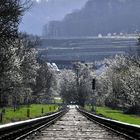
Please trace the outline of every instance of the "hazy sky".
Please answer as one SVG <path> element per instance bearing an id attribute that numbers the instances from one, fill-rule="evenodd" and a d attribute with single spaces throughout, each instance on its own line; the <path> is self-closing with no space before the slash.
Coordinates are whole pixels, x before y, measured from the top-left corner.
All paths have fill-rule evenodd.
<path id="1" fill-rule="evenodd" d="M 71 13 L 73 10 L 80 9 L 82 7 L 83 7 L 87 0 L 33 0 L 33 5 L 30 9 L 30 10 L 26 12 L 20 25 L 20 31 L 23 31 L 28 33 L 33 34 L 41 35 L 42 33 L 42 29 L 43 25 L 45 25 L 48 21 L 53 20 L 59 20 L 63 19 L 63 18 L 67 13 Z"/>

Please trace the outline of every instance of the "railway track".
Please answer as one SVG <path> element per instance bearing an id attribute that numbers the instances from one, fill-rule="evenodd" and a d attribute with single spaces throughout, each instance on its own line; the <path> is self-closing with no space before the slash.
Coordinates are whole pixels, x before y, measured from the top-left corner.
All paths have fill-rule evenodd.
<path id="1" fill-rule="evenodd" d="M 95 115 L 88 112 L 83 109 L 79 108 L 77 108 L 74 106 L 70 106 L 70 110 L 66 108 L 57 112 L 52 114 L 53 115 L 45 116 L 40 118 L 22 122 L 11 124 L 6 126 L 0 127 L 0 139 L 5 140 L 139 140 L 140 138 L 140 127 L 119 122 L 104 118 Z"/>
<path id="2" fill-rule="evenodd" d="M 93 122 L 94 122 L 100 125 L 101 126 L 102 126 L 113 132 L 114 132 L 119 135 L 123 136 L 127 139 L 132 140 L 140 140 L 140 126 L 138 125 L 134 125 L 126 123 L 125 123 L 118 121 L 102 117 L 98 116 L 87 111 L 82 108 L 77 108 L 78 111 L 87 118 Z"/>
<path id="3" fill-rule="evenodd" d="M 55 123 L 49 127 L 44 128 L 40 131 L 36 132 L 36 133 L 29 136 L 26 140 L 127 140 L 127 138 L 103 126 L 102 126 L 99 124 L 89 120 L 84 116 L 75 108 L 70 108 L 70 110 L 59 120 Z"/>
<path id="4" fill-rule="evenodd" d="M 1 125 L 0 128 L 0 140 L 19 140 L 23 139 L 27 137 L 33 133 L 35 133 L 41 130 L 42 128 L 50 126 L 52 124 L 62 117 L 68 110 L 67 108 L 62 108 L 62 109 L 56 112 L 49 115 L 37 118 L 24 121 L 16 122 L 17 123 L 12 123 L 4 125 Z"/>

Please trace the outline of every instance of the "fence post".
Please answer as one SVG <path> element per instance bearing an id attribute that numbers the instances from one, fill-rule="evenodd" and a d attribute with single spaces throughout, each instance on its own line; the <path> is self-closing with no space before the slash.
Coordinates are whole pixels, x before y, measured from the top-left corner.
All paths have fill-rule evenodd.
<path id="1" fill-rule="evenodd" d="M 51 111 L 51 105 L 49 108 L 49 111 Z"/>
<path id="2" fill-rule="evenodd" d="M 30 115 L 30 110 L 31 109 L 27 108 L 27 116 L 29 119 Z"/>
<path id="3" fill-rule="evenodd" d="M 41 112 L 43 115 L 44 111 L 44 108 L 42 107 Z"/>
<path id="4" fill-rule="evenodd" d="M 3 114 L 4 113 L 0 112 L 0 120 L 1 124 L 3 120 Z"/>
<path id="5" fill-rule="evenodd" d="M 54 110 L 56 110 L 56 106 L 54 104 Z"/>

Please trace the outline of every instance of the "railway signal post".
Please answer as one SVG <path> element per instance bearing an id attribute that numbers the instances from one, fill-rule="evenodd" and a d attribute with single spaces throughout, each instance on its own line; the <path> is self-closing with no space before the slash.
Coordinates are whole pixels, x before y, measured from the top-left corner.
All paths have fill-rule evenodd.
<path id="1" fill-rule="evenodd" d="M 94 94 L 95 96 L 95 92 L 96 86 L 95 88 L 96 83 L 96 79 L 94 78 L 92 81 L 92 88 L 93 92 L 92 99 L 92 111 L 96 112 L 96 100 Z"/>

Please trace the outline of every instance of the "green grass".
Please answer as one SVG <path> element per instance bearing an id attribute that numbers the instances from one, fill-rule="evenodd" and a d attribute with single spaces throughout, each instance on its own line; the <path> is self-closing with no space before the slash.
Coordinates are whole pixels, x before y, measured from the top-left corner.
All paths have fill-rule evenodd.
<path id="1" fill-rule="evenodd" d="M 119 110 L 114 110 L 107 107 L 98 107 L 96 108 L 96 112 L 98 115 L 102 115 L 108 118 L 109 118 L 123 122 L 124 122 L 132 124 L 140 125 L 140 116 L 134 115 L 132 115 L 124 114 L 123 111 Z M 91 110 L 91 106 L 85 106 L 85 110 L 86 109 L 90 111 Z"/>
<path id="2" fill-rule="evenodd" d="M 27 111 L 28 107 L 26 106 L 22 106 L 22 107 L 18 109 L 14 112 L 14 109 L 12 108 L 5 108 L 5 110 L 6 110 L 4 115 L 3 118 L 2 124 L 8 123 L 10 122 L 14 122 L 18 121 L 25 120 L 38 117 L 41 116 L 42 116 L 48 113 L 57 111 L 58 110 L 58 106 L 56 105 L 52 105 L 32 104 L 32 106 L 31 104 L 29 108 L 30 110 L 30 115 L 31 116 L 27 117 Z M 42 111 L 42 107 L 43 109 L 43 114 Z"/>

